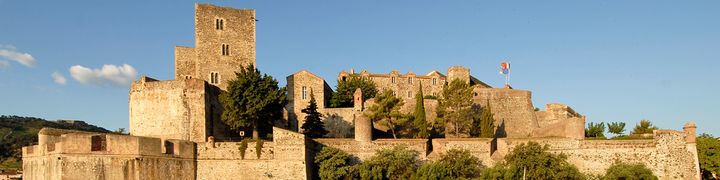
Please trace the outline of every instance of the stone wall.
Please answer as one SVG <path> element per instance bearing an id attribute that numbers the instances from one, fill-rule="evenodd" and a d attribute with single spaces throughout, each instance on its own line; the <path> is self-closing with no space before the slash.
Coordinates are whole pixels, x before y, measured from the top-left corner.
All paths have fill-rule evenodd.
<path id="1" fill-rule="evenodd" d="M 332 90 L 322 78 L 306 70 L 301 70 L 287 77 L 287 97 L 288 103 L 286 107 L 288 114 L 289 125 L 294 129 L 300 129 L 300 127 L 304 121 L 305 114 L 300 111 L 309 105 L 312 93 L 316 101 L 319 110 L 329 107 L 329 99 L 331 96 Z"/>
<path id="2" fill-rule="evenodd" d="M 428 145 L 428 140 L 424 139 L 379 139 L 369 142 L 360 142 L 353 139 L 332 139 L 327 138 L 323 139 L 313 139 L 317 143 L 314 148 L 314 152 L 318 152 L 325 146 L 339 149 L 359 158 L 361 160 L 365 160 L 374 155 L 376 151 L 383 149 L 389 149 L 401 145 L 406 146 L 410 150 L 418 152 L 418 157 L 422 160 L 426 160 L 429 152 Z"/>
<path id="3" fill-rule="evenodd" d="M 122 135 L 54 130 L 45 128 L 38 134 L 46 141 L 40 141 L 38 145 L 23 147 L 23 178 L 28 179 L 195 179 L 194 169 L 196 164 L 194 160 L 195 148 L 193 142 L 178 140 L 162 140 L 157 138 L 141 137 Z"/>
<path id="4" fill-rule="evenodd" d="M 137 136 L 144 136 L 161 138 L 166 139 L 175 139 L 188 140 L 202 143 L 210 132 L 207 128 L 211 96 L 208 95 L 206 82 L 198 79 L 187 79 L 167 81 L 158 81 L 142 76 L 140 80 L 133 83 L 130 89 L 129 102 L 130 134 Z"/>
<path id="5" fill-rule="evenodd" d="M 227 86 L 226 81 L 235 78 L 235 72 L 248 65 L 256 65 L 256 26 L 255 11 L 251 9 L 237 9 L 224 7 L 220 7 L 208 4 L 196 4 L 195 11 L 195 46 L 194 51 L 196 56 L 194 59 L 194 73 L 190 76 L 210 82 L 224 90 Z M 219 83 L 212 83 L 210 76 L 211 72 L 219 73 Z M 223 55 L 222 51 L 223 44 L 229 46 L 229 55 Z M 218 29 L 216 24 L 218 19 L 223 21 L 223 27 Z M 175 72 L 186 72 L 182 69 Z"/>
<path id="6" fill-rule="evenodd" d="M 483 105 L 490 103 L 492 111 L 494 115 L 495 123 L 497 130 L 500 137 L 517 138 L 530 137 L 533 130 L 539 127 L 536 118 L 535 112 L 531 100 L 531 92 L 524 90 L 505 89 L 495 88 L 473 88 L 473 99 L 475 103 Z"/>
<path id="7" fill-rule="evenodd" d="M 204 146 L 198 146 L 197 155 L 197 179 L 309 179 L 310 166 L 309 165 L 311 158 L 307 155 L 306 142 L 304 135 L 278 128 L 273 128 L 273 142 L 265 142 L 263 146 L 261 157 L 258 159 L 255 153 L 255 142 L 249 143 L 244 159 L 241 158 L 238 148 L 238 142 L 209 143 Z"/>

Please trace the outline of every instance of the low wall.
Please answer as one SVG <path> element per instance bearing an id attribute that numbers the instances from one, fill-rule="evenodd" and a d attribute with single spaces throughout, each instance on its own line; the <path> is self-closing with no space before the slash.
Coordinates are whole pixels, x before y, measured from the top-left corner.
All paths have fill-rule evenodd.
<path id="1" fill-rule="evenodd" d="M 310 168 L 306 162 L 312 162 L 307 155 L 306 141 L 304 135 L 279 128 L 273 128 L 273 142 L 264 142 L 261 156 L 258 159 L 255 153 L 255 142 L 248 143 L 244 159 L 241 158 L 239 147 L 239 142 L 210 142 L 204 146 L 198 146 L 197 155 L 197 179 L 309 179 Z"/>
<path id="2" fill-rule="evenodd" d="M 348 153 L 362 160 L 365 160 L 371 157 L 379 150 L 392 148 L 396 146 L 402 145 L 406 146 L 410 150 L 418 152 L 418 158 L 425 161 L 429 152 L 428 149 L 428 141 L 425 139 L 379 139 L 369 142 L 360 142 L 353 139 L 329 139 L 313 139 L 318 144 L 313 148 L 315 152 L 319 152 L 325 146 L 336 148 Z"/>

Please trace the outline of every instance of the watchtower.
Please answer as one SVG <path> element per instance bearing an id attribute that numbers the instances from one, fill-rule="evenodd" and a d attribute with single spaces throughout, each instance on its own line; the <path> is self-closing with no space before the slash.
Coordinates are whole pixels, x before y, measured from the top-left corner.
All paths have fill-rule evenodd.
<path id="1" fill-rule="evenodd" d="M 235 77 L 234 72 L 240 71 L 243 67 L 256 64 L 256 21 L 255 10 L 249 9 L 236 9 L 216 6 L 208 4 L 195 4 L 195 48 L 178 46 L 175 49 L 175 79 L 188 79 L 193 78 L 205 80 L 210 84 L 217 86 L 221 89 L 225 90 L 227 86 L 227 81 Z"/>

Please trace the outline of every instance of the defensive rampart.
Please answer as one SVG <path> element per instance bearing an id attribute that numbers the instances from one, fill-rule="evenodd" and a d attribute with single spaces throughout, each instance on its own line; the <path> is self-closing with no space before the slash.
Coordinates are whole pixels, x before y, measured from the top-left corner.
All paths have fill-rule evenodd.
<path id="1" fill-rule="evenodd" d="M 163 140 L 155 138 L 110 134 L 102 134 L 60 130 L 45 128 L 39 132 L 39 145 L 23 147 L 23 178 L 28 179 L 195 179 L 195 164 L 194 160 L 195 150 L 194 143 L 180 140 Z"/>

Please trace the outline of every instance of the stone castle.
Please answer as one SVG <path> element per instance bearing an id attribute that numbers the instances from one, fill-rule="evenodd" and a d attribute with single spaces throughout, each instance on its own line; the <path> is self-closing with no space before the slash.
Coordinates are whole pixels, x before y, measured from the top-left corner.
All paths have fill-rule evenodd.
<path id="1" fill-rule="evenodd" d="M 45 128 L 38 133 L 38 145 L 23 147 L 23 177 L 29 179 L 313 179 L 313 155 L 325 146 L 338 148 L 358 157 L 362 160 L 372 156 L 376 150 L 404 145 L 418 152 L 421 160 L 433 160 L 449 149 L 460 148 L 470 150 L 486 167 L 497 163 L 517 145 L 531 141 L 549 145 L 551 152 L 568 154 L 568 161 L 585 173 L 601 174 L 616 160 L 644 163 L 661 179 L 699 179 L 699 169 L 695 138 L 695 125 L 688 122 L 682 131 L 668 130 L 655 130 L 651 139 L 633 140 L 584 140 L 585 117 L 563 104 L 548 104 L 543 112 L 533 107 L 530 91 L 507 88 L 494 88 L 471 76 L 468 67 L 451 66 L 445 74 L 435 70 L 422 76 L 411 72 L 404 74 L 395 71 L 385 74 L 372 74 L 364 70 L 357 74 L 354 70 L 340 72 L 336 80 L 343 81 L 352 75 L 374 81 L 380 90 L 391 90 L 406 102 L 402 110 L 408 112 L 413 109 L 415 92 L 422 86 L 423 94 L 437 96 L 448 81 L 459 79 L 473 86 L 473 101 L 479 104 L 491 103 L 496 121 L 498 138 L 381 139 L 372 137 L 373 123 L 361 114 L 373 103 L 373 99 L 363 100 L 361 91 L 355 91 L 354 107 L 330 108 L 328 103 L 332 90 L 324 79 L 306 70 L 301 70 L 287 77 L 287 103 L 285 120 L 276 120 L 271 141 L 265 142 L 257 150 L 254 142 L 249 143 L 244 153 L 240 152 L 239 135 L 221 121 L 222 108 L 217 95 L 226 89 L 226 82 L 234 77 L 234 72 L 244 66 L 256 64 L 255 10 L 237 9 L 204 4 L 195 4 L 195 47 L 175 47 L 175 80 L 158 80 L 143 76 L 131 85 L 129 95 L 129 115 L 130 135 L 106 134 Z M 310 139 L 297 132 L 305 115 L 299 111 L 309 104 L 311 92 L 318 101 L 319 111 L 334 119 L 351 125 L 352 137 Z M 429 119 L 434 118 L 437 100 L 425 99 L 426 113 Z"/>

